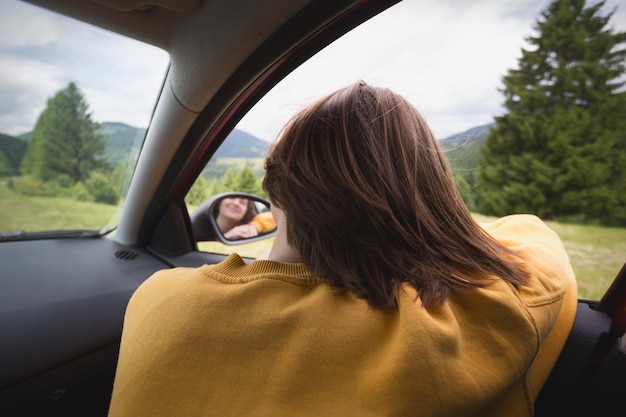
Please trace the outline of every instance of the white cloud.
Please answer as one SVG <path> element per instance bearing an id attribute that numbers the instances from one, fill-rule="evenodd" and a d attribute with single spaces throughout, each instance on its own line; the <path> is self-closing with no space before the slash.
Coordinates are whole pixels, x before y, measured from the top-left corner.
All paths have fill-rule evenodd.
<path id="1" fill-rule="evenodd" d="M 167 65 L 167 54 L 153 47 L 46 12 L 32 14 L 33 6 L 15 1 L 0 0 L 0 133 L 19 134 L 32 130 L 39 114 L 45 107 L 47 99 L 71 82 L 75 82 L 82 91 L 96 122 L 117 121 L 140 127 L 147 126 Z"/>
<path id="2" fill-rule="evenodd" d="M 438 137 L 443 138 L 478 125 L 492 123 L 494 115 L 502 114 L 501 79 L 508 69 L 516 67 L 523 47 L 527 47 L 525 38 L 535 34 L 533 28 L 538 16 L 550 4 L 550 0 L 477 0 L 470 2 L 455 0 L 425 1 L 405 0 L 346 35 L 303 65 L 273 91 L 240 123 L 239 128 L 252 132 L 261 132 L 264 139 L 273 140 L 282 126 L 295 109 L 337 88 L 361 79 L 373 84 L 391 88 L 407 97 L 424 115 Z M 621 30 L 626 30 L 625 10 L 613 17 L 614 25 Z M 615 3 L 608 1 L 604 11 L 608 12 Z"/>
<path id="3" fill-rule="evenodd" d="M 14 1 L 2 0 L 0 2 L 0 32 L 0 50 L 30 46 L 43 46 L 50 45 L 58 41 L 63 29 L 58 23 L 58 19 L 51 19 L 49 14 L 44 14 L 34 15 L 30 12 L 31 6 Z M 45 37 L 41 36 L 41 33 L 46 33 Z"/>
<path id="4" fill-rule="evenodd" d="M 0 133 L 19 134 L 26 132 L 32 128 L 37 118 L 46 105 L 47 99 L 51 97 L 52 93 L 62 87 L 57 80 L 60 73 L 59 69 L 30 59 L 12 56 L 0 53 L 0 97 Z"/>

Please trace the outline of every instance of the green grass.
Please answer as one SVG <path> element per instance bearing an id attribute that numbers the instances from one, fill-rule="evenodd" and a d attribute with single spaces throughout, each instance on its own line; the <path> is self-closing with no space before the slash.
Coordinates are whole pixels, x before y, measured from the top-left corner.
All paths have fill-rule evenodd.
<path id="1" fill-rule="evenodd" d="M 549 226 L 559 234 L 569 255 L 577 277 L 580 298 L 598 300 L 608 287 L 626 260 L 626 228 L 616 228 L 547 222 Z M 16 194 L 0 184 L 0 231 L 10 231 L 23 230 L 27 232 L 60 229 L 85 229 L 98 230 L 107 224 L 118 207 L 108 205 L 70 200 L 40 197 L 28 197 Z M 273 238 L 242 245 L 225 245 L 214 242 L 201 242 L 198 249 L 208 252 L 227 253 L 236 252 L 243 256 L 254 258 L 265 252 L 272 245 Z M 477 221 L 489 221 L 489 217 L 474 215 Z"/>
<path id="2" fill-rule="evenodd" d="M 580 297 L 595 300 L 600 299 L 626 261 L 626 228 L 615 228 L 557 223 L 558 222 L 546 222 L 561 238 L 569 255 L 578 283 Z"/>
<path id="3" fill-rule="evenodd" d="M 16 231 L 21 230 L 27 232 L 80 229 L 99 230 L 108 224 L 117 210 L 117 206 L 88 202 L 80 202 L 73 199 L 41 197 L 30 197 L 17 194 L 0 185 L 0 231 Z"/>

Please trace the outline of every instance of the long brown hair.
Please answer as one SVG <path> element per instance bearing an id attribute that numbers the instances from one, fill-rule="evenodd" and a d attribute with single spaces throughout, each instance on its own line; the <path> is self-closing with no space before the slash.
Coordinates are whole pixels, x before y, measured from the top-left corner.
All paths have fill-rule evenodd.
<path id="1" fill-rule="evenodd" d="M 435 137 L 417 110 L 401 96 L 391 91 L 359 82 L 328 95 L 297 113 L 285 127 L 267 159 L 263 185 L 272 202 L 285 212 L 288 243 L 299 251 L 303 261 L 314 276 L 322 277 L 337 288 L 365 299 L 376 308 L 393 308 L 396 304 L 396 293 L 403 282 L 416 289 L 423 305 L 445 300 L 451 287 L 464 288 L 483 287 L 497 276 L 519 286 L 527 280 L 527 274 L 516 255 L 486 234 L 472 218 L 457 190 L 447 161 Z"/>

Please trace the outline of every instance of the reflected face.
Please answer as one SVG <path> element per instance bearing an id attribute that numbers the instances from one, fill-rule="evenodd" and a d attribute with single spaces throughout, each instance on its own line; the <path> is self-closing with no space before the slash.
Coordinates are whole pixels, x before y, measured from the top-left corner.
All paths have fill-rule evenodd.
<path id="1" fill-rule="evenodd" d="M 230 219 L 234 221 L 240 221 L 244 216 L 247 210 L 248 204 L 248 199 L 244 198 L 226 198 L 220 203 L 219 214 L 225 218 Z"/>

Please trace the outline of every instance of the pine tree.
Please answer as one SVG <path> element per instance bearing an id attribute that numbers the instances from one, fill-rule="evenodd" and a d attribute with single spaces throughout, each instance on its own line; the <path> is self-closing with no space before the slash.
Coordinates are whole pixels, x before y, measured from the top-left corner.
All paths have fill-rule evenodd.
<path id="1" fill-rule="evenodd" d="M 11 166 L 9 160 L 6 156 L 2 149 L 0 149 L 0 177 L 8 176 L 12 174 L 12 171 Z"/>
<path id="2" fill-rule="evenodd" d="M 626 224 L 626 167 L 625 97 L 618 92 L 623 85 L 626 34 L 614 32 L 608 25 L 613 12 L 601 16 L 602 2 L 587 7 L 584 0 L 554 0 L 541 15 L 535 28 L 539 35 L 527 38 L 532 48 L 522 50 L 517 69 L 511 69 L 503 78 L 504 105 L 509 113 L 496 118 L 496 124 L 487 137 L 482 153 L 486 163 L 481 169 L 478 187 L 482 213 L 498 215 L 516 212 L 531 212 L 547 218 L 575 215 L 614 224 Z"/>
<path id="3" fill-rule="evenodd" d="M 103 166 L 102 155 L 107 145 L 102 136 L 97 132 L 99 125 L 91 120 L 91 116 L 88 112 L 88 106 L 81 92 L 74 83 L 70 83 L 65 89 L 59 91 L 47 102 L 47 106 L 38 118 L 22 163 L 22 172 L 42 181 L 48 181 L 62 174 L 68 174 L 73 181 L 82 181 L 87 179 L 92 171 Z"/>
<path id="4" fill-rule="evenodd" d="M 242 169 L 238 174 L 236 190 L 242 192 L 258 195 L 260 194 L 257 183 L 257 179 L 250 167 L 248 165 L 244 165 Z"/>
<path id="5" fill-rule="evenodd" d="M 190 206 L 198 206 L 210 197 L 210 192 L 211 192 L 209 183 L 203 175 L 200 175 L 195 182 L 185 197 L 185 203 Z"/>
<path id="6" fill-rule="evenodd" d="M 239 172 L 237 168 L 231 167 L 225 173 L 221 180 L 221 185 L 224 192 L 233 192 L 238 191 L 238 180 Z"/>

